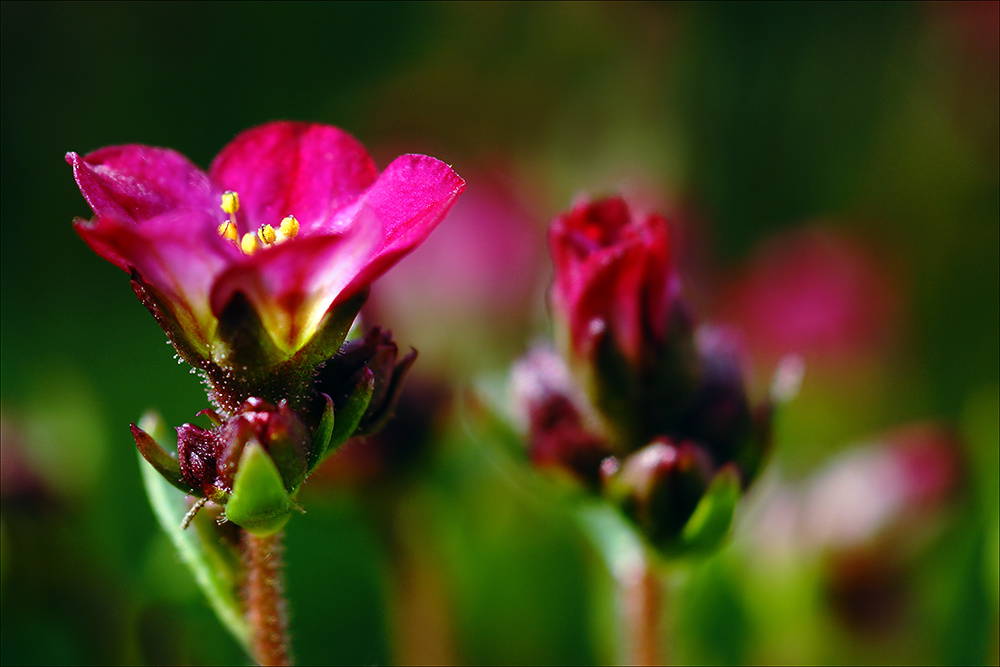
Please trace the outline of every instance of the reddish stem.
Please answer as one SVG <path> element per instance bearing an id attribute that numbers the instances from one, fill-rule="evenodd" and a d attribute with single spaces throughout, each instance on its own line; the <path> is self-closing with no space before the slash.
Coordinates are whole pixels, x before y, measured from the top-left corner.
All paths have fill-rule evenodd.
<path id="1" fill-rule="evenodd" d="M 389 559 L 391 569 L 389 609 L 392 632 L 393 663 L 404 665 L 455 665 L 456 661 L 452 634 L 451 611 L 440 563 L 422 540 L 425 536 L 412 528 L 415 523 L 410 516 L 399 516 L 407 510 L 396 503 L 385 521 Z"/>
<path id="2" fill-rule="evenodd" d="M 626 658 L 627 664 L 647 666 L 663 664 L 660 624 L 663 601 L 662 583 L 652 563 L 647 559 L 643 559 L 643 566 L 632 573 L 623 584 L 623 602 L 627 637 Z"/>
<path id="3" fill-rule="evenodd" d="M 283 565 L 283 532 L 265 537 L 259 537 L 243 530 L 242 544 L 246 578 L 244 591 L 247 621 L 252 633 L 253 658 L 258 664 L 268 666 L 282 666 L 290 664 L 286 601 L 284 596 Z"/>

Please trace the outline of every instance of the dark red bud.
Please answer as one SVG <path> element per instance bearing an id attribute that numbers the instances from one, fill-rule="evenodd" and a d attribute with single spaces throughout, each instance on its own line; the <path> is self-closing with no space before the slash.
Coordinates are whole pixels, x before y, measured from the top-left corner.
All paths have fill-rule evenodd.
<path id="1" fill-rule="evenodd" d="M 676 445 L 666 438 L 660 438 L 624 460 L 619 471 L 608 480 L 608 494 L 619 502 L 624 512 L 637 523 L 655 544 L 666 545 L 679 536 L 708 487 L 712 474 L 712 460 L 701 447 L 689 442 Z"/>

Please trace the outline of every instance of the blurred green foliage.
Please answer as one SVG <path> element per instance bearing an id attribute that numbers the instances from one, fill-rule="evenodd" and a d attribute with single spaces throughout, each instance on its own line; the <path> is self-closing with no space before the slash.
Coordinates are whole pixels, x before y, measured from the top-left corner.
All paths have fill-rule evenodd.
<path id="1" fill-rule="evenodd" d="M 818 562 L 803 560 L 783 571 L 757 567 L 741 541 L 678 578 L 670 617 L 673 661 L 725 663 L 800 661 L 996 663 L 998 656 L 998 366 L 1000 362 L 1000 167 L 996 3 L 734 4 L 526 3 L 4 3 L 0 6 L 2 121 L 0 224 L 0 395 L 3 413 L 2 664 L 246 663 L 160 532 L 143 492 L 127 424 L 152 406 L 177 426 L 206 406 L 199 384 L 174 358 L 154 320 L 138 304 L 122 272 L 93 255 L 71 230 L 72 217 L 89 215 L 62 155 L 123 142 L 170 146 L 203 166 L 242 129 L 279 117 L 319 121 L 345 127 L 371 149 L 380 165 L 401 152 L 427 152 L 452 164 L 461 175 L 483 168 L 502 171 L 537 213 L 539 229 L 577 194 L 643 187 L 687 214 L 697 301 L 712 313 L 717 286 L 769 235 L 819 221 L 866 240 L 895 277 L 904 305 L 889 347 L 856 367 L 818 369 L 780 419 L 774 464 L 800 477 L 820 466 L 835 449 L 907 421 L 933 419 L 956 425 L 971 465 L 970 491 L 935 542 L 909 563 L 911 614 L 889 636 L 852 634 L 829 610 Z M 390 476 L 362 487 L 307 483 L 303 501 L 308 513 L 289 522 L 287 559 L 294 649 L 301 664 L 384 663 L 400 659 L 394 582 L 407 552 L 426 562 L 452 660 L 484 664 L 614 662 L 616 649 L 600 630 L 613 624 L 609 573 L 573 519 L 578 498 L 536 475 L 460 400 L 436 426 L 430 454 L 406 476 Z M 540 300 L 522 326 L 523 346 L 546 327 Z M 494 366 L 449 379 L 460 389 Z M 434 298 L 413 289 L 434 319 Z"/>

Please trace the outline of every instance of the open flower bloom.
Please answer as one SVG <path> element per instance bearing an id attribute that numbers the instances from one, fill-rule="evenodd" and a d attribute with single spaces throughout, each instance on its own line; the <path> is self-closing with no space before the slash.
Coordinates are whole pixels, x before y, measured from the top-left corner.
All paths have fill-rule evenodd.
<path id="1" fill-rule="evenodd" d="M 78 233 L 98 254 L 131 274 L 135 290 L 163 327 L 183 358 L 206 372 L 219 400 L 219 387 L 234 371 L 265 378 L 278 366 L 299 368 L 305 374 L 338 349 L 370 283 L 426 238 L 464 189 L 464 181 L 447 165 L 426 155 L 401 155 L 379 174 L 366 150 L 352 137 L 336 127 L 300 122 L 274 122 L 243 132 L 224 148 L 205 173 L 176 151 L 140 145 L 109 146 L 84 156 L 67 153 L 79 188 L 96 216 L 74 222 Z M 279 400 L 284 390 L 257 386 L 233 389 L 221 407 L 231 411 L 252 393 Z"/>

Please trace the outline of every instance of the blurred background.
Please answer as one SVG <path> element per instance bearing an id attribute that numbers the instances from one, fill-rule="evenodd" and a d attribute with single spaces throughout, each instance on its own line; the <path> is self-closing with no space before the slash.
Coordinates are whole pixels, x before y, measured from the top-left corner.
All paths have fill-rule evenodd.
<path id="1" fill-rule="evenodd" d="M 675 219 L 685 288 L 701 319 L 742 328 L 756 396 L 763 396 L 777 361 L 792 351 L 807 361 L 801 394 L 779 414 L 770 469 L 744 504 L 731 545 L 704 563 L 682 564 L 671 576 L 663 623 L 669 662 L 997 663 L 1000 520 L 998 480 L 1000 149 L 998 3 L 739 4 L 567 3 L 2 3 L 2 196 L 0 202 L 2 473 L 0 650 L 3 664 L 248 664 L 216 619 L 148 509 L 128 424 L 153 407 L 178 426 L 207 405 L 199 381 L 175 361 L 162 332 L 132 293 L 125 274 L 92 253 L 71 229 L 73 216 L 90 216 L 62 156 L 123 142 L 172 147 L 203 167 L 241 130 L 276 118 L 316 121 L 344 127 L 369 148 L 380 167 L 404 151 L 434 154 L 468 181 L 466 193 L 430 240 L 375 287 L 365 317 L 421 351 L 396 427 L 367 447 L 353 446 L 307 483 L 286 540 L 294 651 L 300 663 L 606 663 L 618 660 L 612 577 L 576 517 L 582 493 L 530 470 L 512 432 L 484 407 L 483 394 L 502 395 L 510 363 L 551 329 L 543 299 L 551 271 L 544 240 L 546 223 L 580 196 L 619 193 Z"/>

